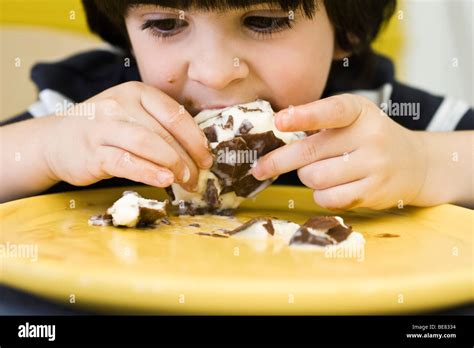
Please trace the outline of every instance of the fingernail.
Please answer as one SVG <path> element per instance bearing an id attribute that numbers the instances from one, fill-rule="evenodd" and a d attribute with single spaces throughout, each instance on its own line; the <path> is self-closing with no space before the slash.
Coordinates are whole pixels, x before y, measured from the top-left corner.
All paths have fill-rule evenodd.
<path id="1" fill-rule="evenodd" d="M 260 171 L 259 166 L 258 166 L 255 164 L 251 170 L 251 174 L 258 180 L 262 180 L 263 179 L 262 174 Z M 258 162 L 253 162 L 256 163 Z"/>
<path id="2" fill-rule="evenodd" d="M 285 129 L 289 124 L 289 121 L 290 117 L 287 111 L 282 111 L 277 114 L 277 122 L 279 126 L 279 128 Z"/>
<path id="3" fill-rule="evenodd" d="M 174 176 L 171 172 L 160 170 L 158 170 L 156 179 L 157 183 L 161 186 L 166 186 L 170 185 L 173 181 L 174 180 Z"/>
<path id="4" fill-rule="evenodd" d="M 190 186 L 188 191 L 193 192 L 197 192 L 198 186 L 197 182 L 196 184 L 194 184 L 191 188 Z"/>
<path id="5" fill-rule="evenodd" d="M 188 167 L 189 166 L 185 166 L 182 177 L 181 179 L 182 183 L 187 183 L 189 181 L 190 177 L 190 171 Z"/>
<path id="6" fill-rule="evenodd" d="M 197 190 L 197 186 L 198 186 L 197 182 L 193 183 L 187 182 L 189 183 L 187 183 L 181 186 L 187 191 L 190 192 L 196 192 Z"/>
<path id="7" fill-rule="evenodd" d="M 203 132 L 203 142 L 206 149 L 209 149 L 210 147 L 209 142 L 207 138 L 204 134 Z"/>
<path id="8" fill-rule="evenodd" d="M 213 162 L 213 158 L 210 154 L 209 156 L 207 156 L 205 160 L 202 161 L 202 167 L 206 169 L 210 168 L 212 166 Z"/>

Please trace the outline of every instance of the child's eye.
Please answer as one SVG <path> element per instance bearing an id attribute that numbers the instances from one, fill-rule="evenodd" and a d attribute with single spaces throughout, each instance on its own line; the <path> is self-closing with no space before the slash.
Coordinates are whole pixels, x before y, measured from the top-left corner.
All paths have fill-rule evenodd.
<path id="1" fill-rule="evenodd" d="M 165 19 L 153 20 L 148 20 L 141 26 L 142 30 L 150 30 L 153 35 L 163 38 L 169 37 L 175 35 L 179 32 L 184 28 L 188 26 L 187 22 L 181 19 L 173 18 L 169 18 Z"/>
<path id="2" fill-rule="evenodd" d="M 287 16 L 283 17 L 250 16 L 243 20 L 245 26 L 252 30 L 255 34 L 265 36 L 284 30 L 286 28 L 291 28 L 293 23 Z M 185 20 L 174 18 L 168 18 L 166 19 L 159 19 L 147 20 L 141 27 L 142 30 L 150 30 L 152 34 L 161 38 L 168 38 L 177 34 L 189 25 Z"/>
<path id="3" fill-rule="evenodd" d="M 282 17 L 277 17 L 255 16 L 249 16 L 244 19 L 244 24 L 257 34 L 262 35 L 270 35 L 273 33 L 281 31 L 287 28 L 291 28 L 293 24 L 288 16 Z"/>

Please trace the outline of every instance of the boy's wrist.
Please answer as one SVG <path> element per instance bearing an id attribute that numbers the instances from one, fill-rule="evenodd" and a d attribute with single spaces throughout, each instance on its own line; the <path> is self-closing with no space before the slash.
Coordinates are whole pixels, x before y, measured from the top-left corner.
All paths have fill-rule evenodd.
<path id="1" fill-rule="evenodd" d="M 44 124 L 39 133 L 39 139 L 41 151 L 43 167 L 45 175 L 54 183 L 60 182 L 62 180 L 55 174 L 54 167 L 54 155 L 57 150 L 58 143 L 57 145 L 54 139 L 57 139 L 60 131 L 59 123 L 61 122 L 61 118 L 57 116 L 52 115 L 44 118 Z"/>
<path id="2" fill-rule="evenodd" d="M 407 195 L 412 197 L 407 202 L 407 204 L 416 206 L 423 205 L 422 203 L 425 199 L 426 195 L 429 190 L 428 183 L 427 185 L 428 180 L 427 180 L 430 170 L 429 166 L 432 166 L 429 150 L 429 146 L 428 142 L 424 136 L 424 132 L 417 131 L 413 131 L 409 130 L 415 150 L 412 155 L 417 157 L 416 158 L 417 167 L 412 169 L 421 171 L 421 173 L 417 179 L 417 173 L 413 173 L 413 180 L 419 180 L 418 189 L 414 192 L 408 192 Z"/>
<path id="3" fill-rule="evenodd" d="M 16 123 L 2 127 L 2 141 L 4 141 L 4 148 L 2 152 L 2 164 L 4 167 L 1 177 L 4 186 L 0 195 L 0 202 L 3 202 L 39 193 L 49 188 L 59 181 L 50 170 L 45 156 L 47 152 L 48 142 L 53 133 L 51 130 L 54 120 L 47 117 L 34 119 Z"/>
<path id="4" fill-rule="evenodd" d="M 469 196 L 469 192 L 472 188 L 466 187 L 467 183 L 465 170 L 471 168 L 472 173 L 472 166 L 466 165 L 466 161 L 472 163 L 472 159 L 467 158 L 466 153 L 461 153 L 461 149 L 466 151 L 464 140 L 454 132 L 450 133 L 439 133 L 423 131 L 413 131 L 413 135 L 417 137 L 424 148 L 424 154 L 425 158 L 420 158 L 419 161 L 425 161 L 426 165 L 426 171 L 425 178 L 416 197 L 409 204 L 419 206 L 429 206 L 447 203 L 455 203 L 465 204 Z"/>

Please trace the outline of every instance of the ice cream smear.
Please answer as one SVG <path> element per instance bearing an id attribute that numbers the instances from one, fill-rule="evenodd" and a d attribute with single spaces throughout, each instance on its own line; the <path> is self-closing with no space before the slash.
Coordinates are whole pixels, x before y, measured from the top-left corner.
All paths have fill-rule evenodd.
<path id="1" fill-rule="evenodd" d="M 93 216 L 89 220 L 89 224 L 97 226 L 112 225 L 117 226 L 132 227 L 148 225 L 154 224 L 158 219 L 167 218 L 166 208 L 168 203 L 168 200 L 162 201 L 144 198 L 136 192 L 132 191 L 125 191 L 120 199 L 119 199 L 108 209 L 106 214 Z"/>
<path id="2" fill-rule="evenodd" d="M 260 242 L 273 241 L 298 249 L 323 250 L 327 248 L 340 248 L 345 246 L 359 248 L 363 247 L 365 240 L 362 234 L 353 231 L 351 226 L 344 223 L 343 218 L 338 216 L 317 216 L 309 218 L 304 224 L 300 225 L 291 221 L 268 216 L 258 216 L 247 221 L 232 230 L 228 230 L 220 228 L 209 232 L 198 231 L 198 234 L 207 236 L 239 238 L 262 241 Z M 142 226 L 153 225 L 159 220 L 165 224 L 170 224 L 166 210 L 168 202 L 144 198 L 134 191 L 125 191 L 122 196 L 107 210 L 106 214 L 92 216 L 89 220 L 89 224 L 93 226 L 109 226 L 138 227 Z M 200 228 L 199 224 L 194 223 L 195 227 Z"/>
<path id="3" fill-rule="evenodd" d="M 223 214 L 228 210 L 232 210 L 238 207 L 245 198 L 252 197 L 272 183 L 277 177 L 262 181 L 254 178 L 250 173 L 252 166 L 258 158 L 279 147 L 305 137 L 305 132 L 280 132 L 275 125 L 275 114 L 269 102 L 262 100 L 257 100 L 250 103 L 233 106 L 221 109 L 202 110 L 194 119 L 206 136 L 214 157 L 214 165 L 208 170 L 201 170 L 199 174 L 197 192 L 189 192 L 185 190 L 178 184 L 174 183 L 167 189 L 173 205 L 178 205 L 181 214 L 193 214 L 212 213 Z"/>
<path id="4" fill-rule="evenodd" d="M 290 221 L 276 219 L 268 217 L 258 217 L 248 221 L 242 225 L 231 231 L 227 235 L 240 238 L 265 239 L 273 238 L 280 239 L 287 244 L 293 234 L 297 231 L 300 226 L 297 224 Z"/>
<path id="5" fill-rule="evenodd" d="M 290 246 L 295 248 L 314 249 L 323 249 L 327 247 L 342 247 L 346 245 L 351 244 L 361 247 L 365 242 L 363 235 L 357 232 L 353 231 L 351 226 L 345 224 L 342 218 L 338 216 L 317 216 L 309 219 L 294 233 L 289 242 Z"/>
<path id="6" fill-rule="evenodd" d="M 353 231 L 351 226 L 346 225 L 341 217 L 337 216 L 318 216 L 310 218 L 302 225 L 289 221 L 265 216 L 261 216 L 249 220 L 233 230 L 223 232 L 219 231 L 218 236 L 232 237 L 237 238 L 245 238 L 257 240 L 279 240 L 293 248 L 302 249 L 318 250 L 323 250 L 327 247 L 341 247 L 345 245 L 351 245 L 362 246 L 365 242 L 363 235 L 357 232 Z"/>

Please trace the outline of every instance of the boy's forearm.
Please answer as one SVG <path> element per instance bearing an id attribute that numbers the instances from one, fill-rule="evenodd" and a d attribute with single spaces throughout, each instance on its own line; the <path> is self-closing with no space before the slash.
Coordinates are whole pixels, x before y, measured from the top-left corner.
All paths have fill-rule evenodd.
<path id="1" fill-rule="evenodd" d="M 473 170 L 474 162 L 473 153 L 474 131 L 459 131 L 457 132 L 414 132 L 416 136 L 420 136 L 424 143 L 427 165 L 426 178 L 419 193 L 415 199 L 411 204 L 419 206 L 429 206 L 446 203 L 450 203 L 472 208 L 474 205 L 474 193 Z"/>
<path id="2" fill-rule="evenodd" d="M 0 202 L 4 202 L 38 193 L 50 187 L 59 181 L 53 177 L 49 169 L 46 158 L 46 148 L 47 144 L 51 139 L 51 128 L 55 120 L 55 117 L 45 117 L 40 119 L 34 119 L 5 126 L 0 128 L 1 154 L 1 161 L 0 180 L 1 184 L 0 197 Z"/>

